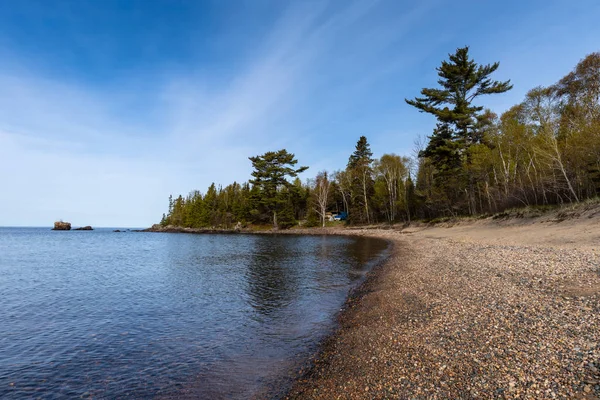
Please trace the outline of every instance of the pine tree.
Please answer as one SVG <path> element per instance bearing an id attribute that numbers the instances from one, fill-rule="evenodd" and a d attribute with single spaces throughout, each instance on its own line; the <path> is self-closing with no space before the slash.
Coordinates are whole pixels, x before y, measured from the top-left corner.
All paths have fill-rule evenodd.
<path id="1" fill-rule="evenodd" d="M 366 167 L 370 167 L 370 166 L 373 161 L 373 155 L 369 145 L 365 136 L 361 136 L 358 141 L 355 147 L 355 151 L 353 153 L 349 158 L 347 167 L 351 169 Z"/>
<path id="2" fill-rule="evenodd" d="M 254 169 L 251 176 L 255 177 L 249 182 L 260 188 L 261 192 L 260 201 L 272 215 L 273 226 L 278 229 L 277 213 L 285 201 L 278 195 L 278 191 L 281 187 L 291 185 L 285 177 L 295 177 L 300 173 L 309 168 L 304 166 L 297 169 L 295 167 L 298 161 L 294 158 L 294 154 L 288 152 L 284 149 L 275 152 L 271 151 L 259 156 L 249 157 Z"/>
<path id="3" fill-rule="evenodd" d="M 429 142 L 426 148 L 419 153 L 419 157 L 428 157 L 436 169 L 437 174 L 460 173 L 461 165 L 461 156 L 462 150 L 460 144 L 453 140 L 453 132 L 449 125 L 445 123 L 438 123 L 433 133 L 429 138 Z"/>
<path id="4" fill-rule="evenodd" d="M 455 54 L 449 54 L 449 61 L 442 61 L 441 67 L 437 68 L 440 88 L 424 88 L 421 92 L 422 96 L 406 102 L 419 110 L 434 115 L 440 123 L 432 136 L 426 152 L 444 157 L 433 161 L 433 166 L 438 172 L 447 169 L 453 169 L 456 154 L 461 157 L 462 171 L 468 175 L 465 181 L 455 174 L 449 177 L 457 186 L 450 186 L 448 180 L 444 181 L 445 193 L 436 193 L 440 198 L 448 200 L 446 204 L 453 203 L 451 207 L 446 205 L 446 209 L 452 209 L 458 204 L 454 202 L 457 193 L 466 194 L 469 214 L 475 213 L 475 178 L 469 174 L 470 169 L 469 150 L 471 146 L 482 142 L 483 132 L 490 123 L 491 117 L 489 112 L 483 112 L 485 107 L 472 104 L 479 96 L 506 92 L 512 88 L 510 80 L 503 82 L 491 80 L 490 75 L 498 69 L 499 63 L 480 65 L 468 57 L 469 46 L 456 49 Z"/>
<path id="5" fill-rule="evenodd" d="M 477 117 L 483 111 L 485 107 L 473 105 L 473 101 L 480 96 L 506 92 L 512 88 L 510 80 L 503 82 L 490 80 L 489 76 L 498 69 L 499 63 L 480 65 L 469 59 L 469 46 L 457 49 L 455 55 L 449 54 L 449 61 L 442 61 L 441 67 L 437 68 L 441 89 L 433 88 L 425 88 L 421 90 L 422 97 L 418 97 L 413 100 L 404 100 L 409 104 L 424 112 L 432 114 L 442 123 L 453 125 L 459 138 L 467 145 L 477 142 L 477 136 L 474 129 L 477 124 Z"/>
<path id="6" fill-rule="evenodd" d="M 353 198 L 357 198 L 357 204 L 363 210 L 364 214 L 361 222 L 371 223 L 369 204 L 369 196 L 373 190 L 372 165 L 373 161 L 372 154 L 370 147 L 365 136 L 361 136 L 356 145 L 355 150 L 349 158 L 347 166 L 347 171 L 351 174 L 353 183 Z M 356 213 L 352 213 L 354 220 L 358 220 Z"/>
<path id="7" fill-rule="evenodd" d="M 205 195 L 203 200 L 204 206 L 202 212 L 201 219 L 203 226 L 207 226 L 212 227 L 217 225 L 218 201 L 218 196 L 216 187 L 213 182 L 209 187 Z"/>

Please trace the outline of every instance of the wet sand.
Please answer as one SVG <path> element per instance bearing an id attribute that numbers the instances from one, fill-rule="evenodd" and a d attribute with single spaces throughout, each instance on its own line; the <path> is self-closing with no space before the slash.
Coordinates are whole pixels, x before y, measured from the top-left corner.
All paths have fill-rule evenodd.
<path id="1" fill-rule="evenodd" d="M 508 398 L 600 398 L 600 208 L 592 207 L 565 218 L 548 215 L 538 218 L 501 221 L 489 219 L 434 226 L 416 226 L 402 230 L 327 230 L 328 233 L 378 236 L 394 242 L 394 250 L 386 263 L 372 271 L 368 279 L 349 301 L 346 310 L 340 316 L 340 328 L 324 345 L 312 368 L 299 379 L 286 397 L 293 399 L 362 399 L 405 398 L 427 399 Z"/>

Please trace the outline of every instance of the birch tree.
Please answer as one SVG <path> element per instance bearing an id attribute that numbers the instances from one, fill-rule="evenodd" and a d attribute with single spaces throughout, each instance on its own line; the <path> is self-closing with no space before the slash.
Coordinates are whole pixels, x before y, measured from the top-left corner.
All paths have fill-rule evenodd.
<path id="1" fill-rule="evenodd" d="M 328 174 L 326 171 L 322 171 L 316 176 L 313 192 L 314 197 L 315 201 L 315 210 L 320 217 L 322 223 L 322 227 L 325 227 L 326 220 L 327 206 L 329 198 L 331 183 L 328 178 Z"/>

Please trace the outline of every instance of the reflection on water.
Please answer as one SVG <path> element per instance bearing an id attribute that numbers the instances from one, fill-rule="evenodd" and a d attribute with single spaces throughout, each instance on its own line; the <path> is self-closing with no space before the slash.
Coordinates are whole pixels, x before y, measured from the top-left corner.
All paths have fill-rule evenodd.
<path id="1" fill-rule="evenodd" d="M 372 239 L 325 236 L 196 235 L 135 233 L 116 234 L 109 230 L 86 232 L 54 232 L 44 229 L 0 228 L 0 398 L 114 397 L 245 398 L 272 385 L 287 385 L 298 362 L 305 360 L 334 325 L 334 318 L 352 285 L 356 284 L 386 247 L 384 242 Z"/>
<path id="2" fill-rule="evenodd" d="M 261 314 L 268 315 L 290 304 L 295 297 L 298 289 L 298 276 L 297 269 L 286 264 L 286 260 L 297 258 L 302 255 L 294 254 L 294 250 L 290 248 L 288 241 L 275 239 L 271 237 L 260 236 L 255 239 L 255 246 L 250 258 L 245 276 L 248 284 L 248 293 L 250 297 L 250 304 Z"/>

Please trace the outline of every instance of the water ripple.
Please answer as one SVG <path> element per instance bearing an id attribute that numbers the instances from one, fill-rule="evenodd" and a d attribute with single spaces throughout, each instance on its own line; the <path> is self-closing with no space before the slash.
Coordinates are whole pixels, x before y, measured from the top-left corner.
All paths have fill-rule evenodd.
<path id="1" fill-rule="evenodd" d="M 0 228 L 0 394 L 0 398 L 59 398 L 174 397 L 246 398 L 252 393 L 275 383 L 285 385 L 294 367 L 316 348 L 316 344 L 332 329 L 334 318 L 350 287 L 360 280 L 386 246 L 383 242 L 367 238 L 156 234 L 136 233 L 116 234 L 107 229 L 90 232 L 54 232 L 44 229 Z"/>

